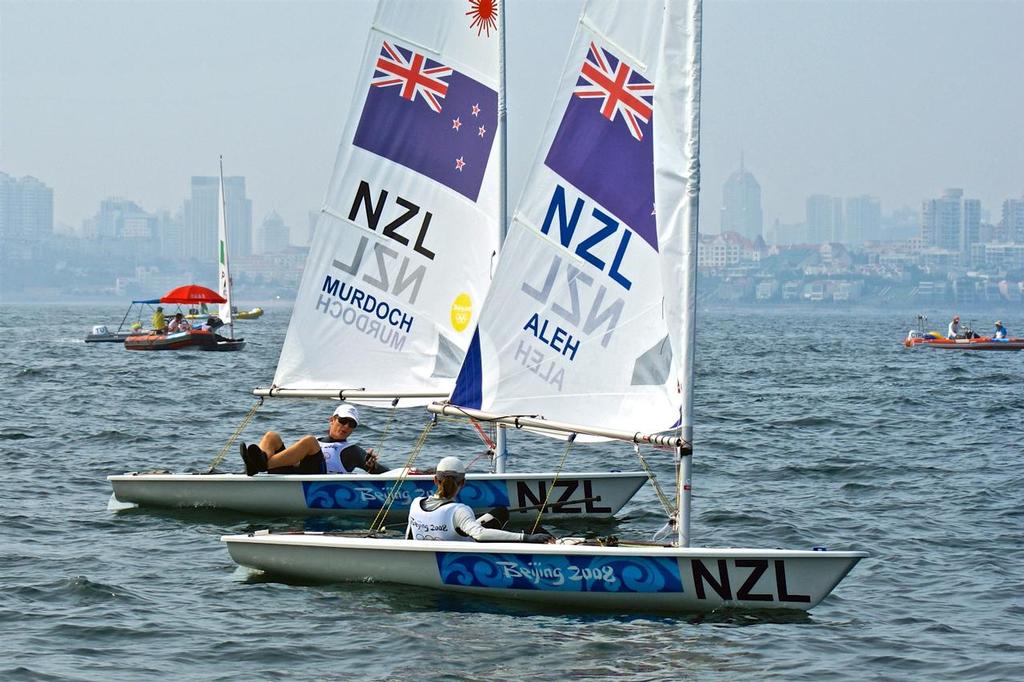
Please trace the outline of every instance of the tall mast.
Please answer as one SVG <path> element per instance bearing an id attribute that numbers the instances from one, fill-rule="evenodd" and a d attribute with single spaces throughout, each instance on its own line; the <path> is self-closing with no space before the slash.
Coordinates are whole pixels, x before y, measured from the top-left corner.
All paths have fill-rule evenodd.
<path id="1" fill-rule="evenodd" d="M 681 417 L 681 435 L 687 446 L 676 449 L 676 480 L 678 503 L 677 541 L 680 547 L 690 547 L 691 491 L 693 424 L 693 402 L 696 308 L 696 283 L 700 177 L 699 144 L 700 138 L 701 31 L 702 0 L 690 0 L 686 9 L 686 17 L 689 27 L 687 34 L 687 66 L 690 96 L 686 110 L 689 121 L 689 135 L 686 143 L 689 166 L 686 170 L 686 215 L 687 227 L 683 248 L 684 274 L 682 292 L 684 307 L 681 335 L 683 347 L 681 366 L 682 390 Z M 670 21 L 665 21 L 664 30 L 675 30 Z"/>
<path id="2" fill-rule="evenodd" d="M 505 63 L 506 59 L 505 38 L 505 0 L 498 0 L 499 77 L 498 112 L 500 189 L 499 190 L 499 248 L 504 245 L 508 229 L 507 153 L 506 108 L 506 74 Z M 505 429 L 499 425 L 496 430 L 495 449 L 495 472 L 504 474 L 507 458 L 507 442 Z"/>

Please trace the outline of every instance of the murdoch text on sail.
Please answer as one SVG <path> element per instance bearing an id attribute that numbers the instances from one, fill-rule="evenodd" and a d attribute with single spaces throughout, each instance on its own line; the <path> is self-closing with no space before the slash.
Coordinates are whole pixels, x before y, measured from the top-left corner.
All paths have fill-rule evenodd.
<path id="1" fill-rule="evenodd" d="M 398 351 L 402 351 L 408 333 L 411 333 L 414 318 L 398 308 L 352 285 L 326 275 L 321 293 L 316 304 L 316 308 L 326 314 Z"/>

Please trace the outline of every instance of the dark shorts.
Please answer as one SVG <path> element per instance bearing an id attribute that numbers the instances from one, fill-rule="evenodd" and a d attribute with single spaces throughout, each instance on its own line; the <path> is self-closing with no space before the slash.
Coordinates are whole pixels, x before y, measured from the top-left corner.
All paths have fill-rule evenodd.
<path id="1" fill-rule="evenodd" d="M 267 473 L 276 474 L 321 474 L 326 473 L 326 465 L 322 451 L 315 454 L 307 456 L 296 465 L 269 469 Z"/>

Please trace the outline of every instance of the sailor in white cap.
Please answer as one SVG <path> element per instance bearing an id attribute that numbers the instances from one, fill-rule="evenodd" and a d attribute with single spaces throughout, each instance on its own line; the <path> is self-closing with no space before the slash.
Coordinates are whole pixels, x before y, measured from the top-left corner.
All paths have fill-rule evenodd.
<path id="1" fill-rule="evenodd" d="M 349 438 L 360 423 L 357 407 L 343 402 L 334 411 L 330 417 L 327 437 L 305 436 L 286 448 L 279 433 L 272 431 L 265 433 L 258 445 L 241 443 L 240 450 L 248 476 L 263 471 L 278 474 L 352 473 L 358 468 L 374 475 L 389 470 L 380 464 L 372 449 L 365 450 Z"/>
<path id="2" fill-rule="evenodd" d="M 454 499 L 465 484 L 465 467 L 458 458 L 449 456 L 441 459 L 436 467 L 434 479 L 437 489 L 430 497 L 416 497 L 411 504 L 406 534 L 407 539 L 424 540 L 493 542 L 516 542 L 547 543 L 554 539 L 547 533 L 510 532 L 500 529 L 509 516 L 506 508 L 496 508 L 477 519 L 471 507 Z"/>

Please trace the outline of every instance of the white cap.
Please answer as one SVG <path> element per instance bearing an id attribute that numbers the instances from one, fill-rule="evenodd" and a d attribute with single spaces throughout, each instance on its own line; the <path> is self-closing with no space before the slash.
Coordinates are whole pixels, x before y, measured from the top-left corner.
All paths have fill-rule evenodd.
<path id="1" fill-rule="evenodd" d="M 435 471 L 437 475 L 448 474 L 463 477 L 465 473 L 465 468 L 462 462 L 458 458 L 451 456 L 443 458 L 439 461 Z"/>
<path id="2" fill-rule="evenodd" d="M 358 413 L 356 407 L 347 403 L 343 403 L 336 408 L 333 413 L 333 416 L 340 418 L 351 418 L 358 426 L 359 420 Z"/>

